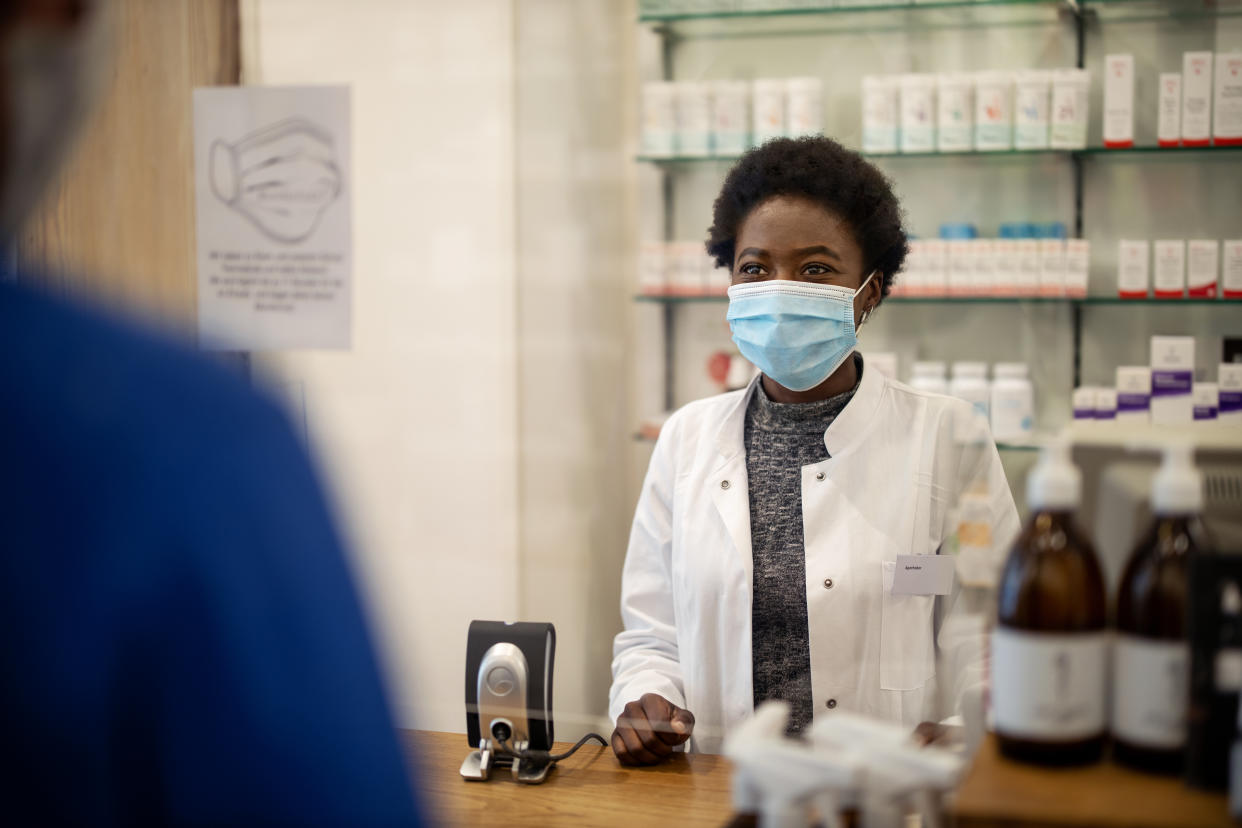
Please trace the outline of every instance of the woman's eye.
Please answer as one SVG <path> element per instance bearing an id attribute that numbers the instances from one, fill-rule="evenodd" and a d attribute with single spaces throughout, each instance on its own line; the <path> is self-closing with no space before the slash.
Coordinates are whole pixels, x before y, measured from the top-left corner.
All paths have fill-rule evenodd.
<path id="1" fill-rule="evenodd" d="M 828 275 L 833 272 L 824 265 L 816 264 L 812 264 L 805 267 L 803 271 L 805 275 L 817 276 Z"/>
<path id="2" fill-rule="evenodd" d="M 762 267 L 756 263 L 743 264 L 739 269 L 739 273 L 746 275 L 762 275 Z"/>

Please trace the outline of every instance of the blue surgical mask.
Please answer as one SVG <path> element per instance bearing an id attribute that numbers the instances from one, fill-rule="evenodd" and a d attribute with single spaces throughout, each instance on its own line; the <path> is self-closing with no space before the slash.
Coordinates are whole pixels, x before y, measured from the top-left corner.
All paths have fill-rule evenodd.
<path id="1" fill-rule="evenodd" d="M 727 317 L 735 342 L 743 356 L 779 385 L 793 391 L 806 391 L 818 386 L 836 371 L 857 347 L 856 328 L 854 318 L 854 299 L 875 276 L 873 271 L 856 291 L 846 287 L 785 280 L 774 280 L 730 287 L 728 293 L 730 301 Z"/>

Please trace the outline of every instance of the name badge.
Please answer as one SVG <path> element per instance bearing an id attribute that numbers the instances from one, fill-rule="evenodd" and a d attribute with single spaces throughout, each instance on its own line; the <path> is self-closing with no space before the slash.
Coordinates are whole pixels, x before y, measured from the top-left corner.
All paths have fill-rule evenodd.
<path id="1" fill-rule="evenodd" d="M 955 560 L 954 556 L 930 555 L 897 555 L 891 592 L 895 594 L 924 595 L 945 595 L 950 593 L 954 584 Z"/>

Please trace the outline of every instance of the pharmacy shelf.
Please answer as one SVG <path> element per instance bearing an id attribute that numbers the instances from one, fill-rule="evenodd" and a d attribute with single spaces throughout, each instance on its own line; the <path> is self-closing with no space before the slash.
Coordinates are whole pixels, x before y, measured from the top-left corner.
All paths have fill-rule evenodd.
<path id="1" fill-rule="evenodd" d="M 1083 0 L 1082 6 L 1101 23 L 1107 25 L 1129 23 L 1161 22 L 1168 20 L 1180 21 L 1207 18 L 1226 18 L 1242 16 L 1242 0 L 1133 0 Z"/>
<path id="2" fill-rule="evenodd" d="M 1052 10 L 1082 11 L 1099 16 L 1105 22 L 1132 22 L 1173 18 L 1229 17 L 1242 14 L 1242 3 L 1237 0 L 1213 0 L 1209 2 L 1169 2 L 1165 0 L 1005 0 L 921 0 L 917 2 L 867 2 L 809 3 L 799 6 L 792 0 L 787 5 L 768 8 L 754 8 L 745 0 L 717 0 L 715 8 L 705 9 L 676 8 L 677 3 L 664 3 L 674 7 L 666 10 L 640 9 L 638 22 L 656 25 L 717 21 L 744 20 L 752 23 L 794 17 L 848 17 L 886 13 L 890 19 L 895 12 L 913 12 L 919 17 L 947 11 L 967 16 L 978 10 L 997 9 L 1008 11 L 1043 7 Z M 916 18 L 909 25 L 919 25 Z"/>
<path id="3" fill-rule="evenodd" d="M 878 161 L 895 160 L 973 158 L 1011 159 L 1016 158 L 1058 156 L 1070 157 L 1076 151 L 1047 149 L 1031 150 L 976 151 L 901 153 L 861 153 L 864 157 Z M 741 155 L 724 155 L 696 156 L 663 156 L 641 155 L 636 156 L 637 162 L 654 164 L 658 166 L 676 166 L 692 164 L 722 163 L 732 163 L 738 160 Z"/>
<path id="4" fill-rule="evenodd" d="M 1099 306 L 1124 305 L 1132 307 L 1141 306 L 1172 306 L 1219 307 L 1234 310 L 1242 307 L 1242 299 L 1202 298 L 1165 298 L 1125 299 L 1116 297 L 1096 296 L 1076 299 L 1055 297 L 947 297 L 890 297 L 884 300 L 884 305 L 922 305 L 945 304 L 984 305 L 1025 305 L 1036 304 L 1078 306 Z M 729 302 L 726 295 L 678 296 L 665 296 L 638 294 L 633 297 L 635 302 L 668 305 L 695 304 L 721 304 Z"/>
<path id="5" fill-rule="evenodd" d="M 998 441 L 996 444 L 998 450 L 1002 452 L 1025 453 L 1037 452 L 1041 449 L 1040 445 L 1032 443 L 1011 443 Z"/>
<path id="6" fill-rule="evenodd" d="M 695 20 L 764 19 L 811 15 L 841 15 L 907 11 L 934 11 L 943 9 L 993 7 L 1038 6 L 1056 6 L 1065 5 L 1064 0 L 933 0 L 929 2 L 903 2 L 814 4 L 810 5 L 768 8 L 727 8 L 731 5 L 743 5 L 735 0 L 733 4 L 722 0 L 718 4 L 719 8 L 707 10 L 683 10 L 673 9 L 666 11 L 640 10 L 639 23 L 662 23 Z"/>
<path id="7" fill-rule="evenodd" d="M 1022 150 L 901 153 L 861 153 L 865 157 L 876 161 L 899 160 L 922 160 L 976 158 L 1008 159 L 1033 157 L 1060 156 L 1071 158 L 1075 156 L 1097 158 L 1112 157 L 1122 159 L 1160 155 L 1171 159 L 1176 158 L 1202 160 L 1204 156 L 1221 155 L 1235 155 L 1242 152 L 1242 146 L 1178 147 L 1141 146 L 1125 148 L 1090 147 L 1074 150 L 1048 149 Z M 734 163 L 741 155 L 680 156 L 656 156 L 639 154 L 636 158 L 638 162 L 664 166 L 717 163 Z"/>
<path id="8" fill-rule="evenodd" d="M 996 444 L 998 450 L 1004 452 L 1027 453 L 1040 451 L 1041 446 L 1037 443 L 1020 443 L 998 442 Z M 640 443 L 654 443 L 656 439 L 656 435 L 646 434 L 637 432 L 633 434 L 633 441 Z"/>
<path id="9" fill-rule="evenodd" d="M 1173 158 L 1187 158 L 1194 155 L 1195 160 L 1203 160 L 1203 157 L 1219 154 L 1226 155 L 1242 152 L 1242 146 L 1174 147 L 1146 146 L 1119 148 L 1091 147 L 1071 153 L 1099 159 L 1105 157 L 1130 158 L 1141 155 L 1146 156 L 1158 155 Z"/>
<path id="10" fill-rule="evenodd" d="M 1067 426 L 1056 435 L 1040 434 L 1025 442 L 997 441 L 996 446 L 999 451 L 1013 453 L 1036 453 L 1045 445 L 1054 441 L 1064 441 L 1076 447 L 1087 448 L 1116 449 L 1132 452 L 1157 452 L 1172 444 L 1189 445 L 1200 451 L 1242 452 L 1242 428 L 1228 425 L 1191 424 L 1183 427 L 1120 423 L 1113 421 L 1077 421 Z M 632 438 L 637 442 L 653 443 L 657 437 L 651 434 L 635 433 Z"/>
<path id="11" fill-rule="evenodd" d="M 1107 306 L 1114 305 L 1137 306 L 1150 305 L 1171 306 L 1184 305 L 1182 306 L 1210 307 L 1217 306 L 1234 310 L 1242 306 L 1242 299 L 1208 298 L 1193 297 L 1175 298 L 1161 298 L 1131 299 L 1101 296 L 1072 301 L 1076 304 L 1094 306 Z"/>
<path id="12" fill-rule="evenodd" d="M 1188 444 L 1201 451 L 1242 451 L 1242 427 L 1217 424 L 1188 424 L 1184 426 L 1163 426 L 1148 424 L 1134 424 L 1112 421 L 1097 422 L 1079 421 L 1067 426 L 1059 437 L 1077 447 L 1117 449 L 1129 451 L 1158 451 L 1171 444 Z"/>
<path id="13" fill-rule="evenodd" d="M 747 49 L 766 38 L 813 38 L 823 35 L 869 36 L 873 33 L 908 34 L 912 32 L 980 30 L 980 38 L 1002 28 L 1030 28 L 1038 38 L 1070 37 L 1078 68 L 1085 68 L 1088 30 L 1130 21 L 1154 21 L 1163 35 L 1166 23 L 1175 29 L 1186 18 L 1242 17 L 1242 0 L 929 0 L 925 3 L 881 0 L 795 0 L 640 0 L 638 18 L 660 41 L 661 79 L 678 81 L 676 55 L 683 44 L 712 40 L 737 42 L 737 48 Z M 1059 149 L 879 154 L 864 154 L 891 174 L 899 176 L 915 168 L 948 169 L 953 165 L 1059 164 L 1066 160 L 1073 179 L 1074 207 L 1071 236 L 1090 238 L 1083 216 L 1084 184 L 1089 168 L 1103 164 L 1118 172 L 1133 163 L 1204 162 L 1232 177 L 1235 168 L 1210 159 L 1242 160 L 1241 147 L 1163 148 L 1152 145 L 1113 150 L 1101 146 L 1070 150 Z M 1127 300 L 1104 296 L 1081 299 L 1042 297 L 891 297 L 885 305 L 1010 305 L 1019 309 L 1051 304 L 1058 317 L 1067 316 L 1073 343 L 1072 387 L 1080 384 L 1084 320 L 1094 307 L 1150 305 L 1154 307 L 1219 307 L 1237 311 L 1242 302 L 1211 299 Z M 643 154 L 636 159 L 658 171 L 663 205 L 663 241 L 675 241 L 675 193 L 683 175 L 723 175 L 741 155 L 659 157 Z M 659 308 L 663 326 L 663 407 L 676 408 L 674 347 L 680 305 L 725 303 L 725 295 L 709 296 L 637 296 L 634 300 Z"/>

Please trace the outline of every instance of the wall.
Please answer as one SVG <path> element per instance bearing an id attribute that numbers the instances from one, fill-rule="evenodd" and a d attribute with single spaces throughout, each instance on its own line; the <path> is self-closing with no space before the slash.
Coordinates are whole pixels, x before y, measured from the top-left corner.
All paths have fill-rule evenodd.
<path id="1" fill-rule="evenodd" d="M 627 464 L 632 448 L 629 391 L 632 339 L 629 288 L 635 265 L 636 207 L 632 168 L 635 10 L 632 3 L 607 0 L 522 0 L 516 4 L 517 183 L 520 553 L 520 617 L 555 622 L 558 632 L 556 711 L 558 739 L 575 739 L 587 730 L 603 728 L 610 677 L 611 641 L 620 626 L 618 603 L 620 577 L 632 508 L 627 485 Z"/>
<path id="2" fill-rule="evenodd" d="M 326 473 L 386 657 L 400 725 L 462 730 L 461 689 L 465 628 L 471 618 L 552 620 L 560 631 L 556 716 L 562 738 L 603 726 L 621 566 L 633 501 L 627 486 L 631 461 L 629 276 L 634 271 L 633 108 L 633 3 L 608 0 L 475 0 L 469 4 L 368 0 L 346 6 L 329 0 L 146 0 L 117 2 L 118 54 L 109 93 L 72 164 L 20 242 L 29 277 L 135 310 L 193 337 L 196 297 L 190 103 L 193 86 L 237 82 L 243 64 L 246 83 L 348 83 L 354 96 L 355 338 L 351 351 L 256 354 L 256 381 L 287 397 Z"/>
<path id="3" fill-rule="evenodd" d="M 36 281 L 55 291 L 81 293 L 112 305 L 137 310 L 193 336 L 196 303 L 192 147 L 190 102 L 193 86 L 237 83 L 238 73 L 238 0 L 117 0 L 112 3 L 116 51 L 104 95 L 71 160 L 21 234 L 17 245 L 24 278 Z"/>
<path id="4" fill-rule="evenodd" d="M 297 388 L 311 438 L 337 494 L 393 683 L 399 725 L 464 731 L 462 696 L 465 634 L 471 618 L 513 619 L 518 613 L 517 431 L 513 5 L 505 0 L 448 3 L 377 0 L 347 4 L 326 0 L 256 0 L 243 5 L 246 34 L 245 81 L 266 84 L 343 83 L 351 85 L 354 123 L 354 342 L 351 352 L 269 354 L 255 361 L 269 382 Z"/>

